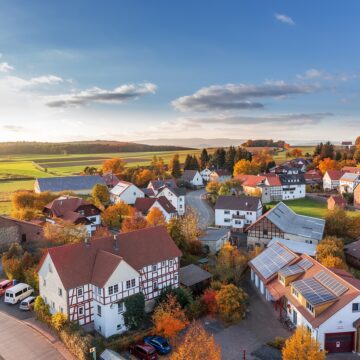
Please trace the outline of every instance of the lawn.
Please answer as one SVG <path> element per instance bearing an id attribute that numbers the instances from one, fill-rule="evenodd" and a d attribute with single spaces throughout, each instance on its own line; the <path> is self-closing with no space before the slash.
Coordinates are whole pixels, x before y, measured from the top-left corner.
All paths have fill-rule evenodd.
<path id="1" fill-rule="evenodd" d="M 0 215 L 9 215 L 11 211 L 11 202 L 0 202 Z"/>

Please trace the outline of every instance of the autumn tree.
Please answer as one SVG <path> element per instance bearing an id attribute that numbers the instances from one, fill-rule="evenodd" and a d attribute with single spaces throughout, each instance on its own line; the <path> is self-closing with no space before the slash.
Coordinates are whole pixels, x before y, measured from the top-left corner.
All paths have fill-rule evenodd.
<path id="1" fill-rule="evenodd" d="M 326 356 L 326 352 L 320 350 L 320 344 L 305 327 L 302 325 L 298 326 L 294 334 L 290 338 L 285 341 L 285 345 L 282 350 L 283 360 L 325 360 Z"/>
<path id="2" fill-rule="evenodd" d="M 170 294 L 155 309 L 152 317 L 156 333 L 162 335 L 167 338 L 173 339 L 176 335 L 188 325 L 188 321 L 184 311 L 176 300 L 174 296 Z"/>
<path id="3" fill-rule="evenodd" d="M 98 184 L 97 184 L 93 187 L 91 195 L 97 205 L 98 204 L 99 204 L 103 206 L 107 204 L 108 203 L 110 199 L 110 195 L 108 189 L 106 185 Z"/>
<path id="4" fill-rule="evenodd" d="M 102 170 L 102 173 L 111 172 L 116 176 L 119 177 L 121 177 L 125 169 L 125 163 L 122 159 L 117 157 L 117 158 L 108 159 L 103 162 L 101 170 Z"/>
<path id="5" fill-rule="evenodd" d="M 217 291 L 211 288 L 209 288 L 205 290 L 201 297 L 201 300 L 205 305 L 208 313 L 214 315 L 212 314 L 216 314 L 217 310 L 217 304 L 216 299 Z"/>
<path id="6" fill-rule="evenodd" d="M 358 148 L 360 148 L 360 136 L 358 136 L 355 141 L 355 146 Z"/>
<path id="7" fill-rule="evenodd" d="M 111 205 L 104 210 L 102 214 L 102 219 L 103 223 L 109 227 L 118 229 L 121 228 L 122 223 L 125 217 L 129 215 L 131 211 L 131 207 L 125 203 L 121 201 L 113 205 Z"/>
<path id="8" fill-rule="evenodd" d="M 195 209 L 189 206 L 188 206 L 184 215 L 181 220 L 181 230 L 188 244 L 192 241 L 196 241 L 197 240 L 200 233 L 199 222 L 199 218 L 197 213 Z"/>
<path id="9" fill-rule="evenodd" d="M 348 270 L 348 267 L 344 260 L 340 257 L 330 255 L 325 257 L 321 260 L 321 264 L 328 268 L 335 268 L 339 269 Z"/>
<path id="10" fill-rule="evenodd" d="M 339 167 L 338 163 L 334 160 L 330 158 L 324 158 L 322 161 L 321 159 L 318 165 L 319 169 L 323 175 L 329 170 L 334 170 L 339 168 Z"/>
<path id="11" fill-rule="evenodd" d="M 343 251 L 344 245 L 341 239 L 338 238 L 333 236 L 329 236 L 320 241 L 316 248 L 316 256 L 318 261 L 322 262 L 323 259 L 330 256 L 343 258 L 344 257 L 344 253 Z"/>
<path id="12" fill-rule="evenodd" d="M 350 221 L 351 221 L 347 215 L 346 211 L 340 208 L 337 207 L 333 210 L 328 212 L 325 218 L 326 221 L 325 226 L 325 232 L 327 236 L 332 236 L 341 237 L 347 234 L 348 229 L 350 225 Z"/>
<path id="13" fill-rule="evenodd" d="M 299 157 L 301 157 L 303 154 L 301 149 L 297 148 L 296 148 L 291 151 L 291 155 L 296 158 Z"/>
<path id="14" fill-rule="evenodd" d="M 181 170 L 181 166 L 180 161 L 179 154 L 175 154 L 171 160 L 169 165 L 170 171 L 172 176 L 176 179 L 180 178 L 182 173 Z"/>
<path id="15" fill-rule="evenodd" d="M 184 235 L 182 231 L 182 219 L 179 217 L 172 217 L 169 221 L 167 227 L 168 232 L 171 237 L 179 248 L 180 250 L 185 251 L 187 250 L 188 246 Z"/>
<path id="16" fill-rule="evenodd" d="M 135 173 L 134 180 L 135 185 L 139 186 L 140 187 L 144 187 L 152 180 L 156 178 L 156 174 L 152 170 L 148 169 L 142 169 Z"/>
<path id="17" fill-rule="evenodd" d="M 230 195 L 231 191 L 230 187 L 226 184 L 224 184 L 226 183 L 222 184 L 219 190 L 219 196 L 223 196 Z"/>
<path id="18" fill-rule="evenodd" d="M 219 194 L 219 190 L 220 190 L 222 184 L 218 182 L 212 181 L 206 185 L 206 191 L 210 200 L 212 204 L 215 204 Z"/>
<path id="19" fill-rule="evenodd" d="M 206 359 L 209 360 L 221 360 L 221 349 L 216 343 L 213 335 L 207 334 L 201 324 L 195 322 L 191 324 L 191 325 L 184 338 L 183 342 L 176 349 L 171 356 L 171 360 L 185 360 L 183 359 L 202 360 Z"/>
<path id="20" fill-rule="evenodd" d="M 229 322 L 236 322 L 240 320 L 244 317 L 248 300 L 248 296 L 245 291 L 238 287 L 232 284 L 227 285 L 223 285 L 219 291 L 216 296 L 216 301 L 218 309 L 219 314 L 224 321 Z"/>
<path id="21" fill-rule="evenodd" d="M 147 221 L 146 220 L 142 215 L 131 208 L 129 212 L 129 215 L 123 220 L 121 230 L 124 233 L 142 229 L 147 227 L 148 225 Z"/>
<path id="22" fill-rule="evenodd" d="M 163 177 L 163 176 L 165 172 L 165 165 L 164 161 L 162 157 L 158 157 L 155 155 L 154 155 L 150 164 L 150 167 L 154 172 L 157 177 Z"/>
<path id="23" fill-rule="evenodd" d="M 233 175 L 235 176 L 241 174 L 251 174 L 255 175 L 259 173 L 260 171 L 260 163 L 256 161 L 252 160 L 251 161 L 243 159 L 239 161 L 234 165 L 234 171 Z"/>
<path id="24" fill-rule="evenodd" d="M 166 225 L 166 219 L 162 211 L 157 207 L 153 207 L 149 212 L 146 217 L 146 220 L 148 224 L 148 226 L 155 226 Z"/>
<path id="25" fill-rule="evenodd" d="M 65 221 L 60 221 L 56 224 L 46 223 L 44 227 L 44 235 L 47 241 L 53 244 L 59 245 L 71 243 L 78 243 L 84 241 L 87 235 L 87 230 L 84 224 L 75 224 Z"/>

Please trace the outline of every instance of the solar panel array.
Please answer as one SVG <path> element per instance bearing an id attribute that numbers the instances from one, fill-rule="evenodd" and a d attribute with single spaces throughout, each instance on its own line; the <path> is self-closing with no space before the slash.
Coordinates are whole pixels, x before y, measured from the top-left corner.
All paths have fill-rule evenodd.
<path id="1" fill-rule="evenodd" d="M 303 273 L 304 271 L 305 270 L 298 265 L 296 264 L 294 265 L 287 266 L 283 268 L 279 271 L 279 274 L 285 277 L 297 274 Z"/>
<path id="2" fill-rule="evenodd" d="M 308 259 L 305 258 L 303 259 L 298 263 L 297 264 L 302 268 L 305 270 L 306 270 L 310 269 L 313 265 L 313 263 Z"/>
<path id="3" fill-rule="evenodd" d="M 283 247 L 277 243 L 275 243 L 264 251 L 254 259 L 251 262 L 256 269 L 265 279 L 269 278 L 294 259 L 296 256 L 288 251 Z"/>
<path id="4" fill-rule="evenodd" d="M 316 280 L 317 280 L 323 285 L 331 291 L 337 296 L 341 296 L 342 294 L 348 290 L 348 288 L 326 272 L 322 271 L 315 275 Z"/>
<path id="5" fill-rule="evenodd" d="M 315 305 L 330 301 L 336 299 L 336 296 L 325 287 L 313 278 L 307 278 L 309 279 L 300 280 L 293 282 L 292 285 L 297 291 L 299 291 L 310 304 Z"/>

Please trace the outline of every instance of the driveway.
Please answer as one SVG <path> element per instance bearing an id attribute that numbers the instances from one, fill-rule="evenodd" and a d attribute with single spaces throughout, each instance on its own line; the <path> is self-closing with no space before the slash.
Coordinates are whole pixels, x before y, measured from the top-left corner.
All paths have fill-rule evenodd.
<path id="1" fill-rule="evenodd" d="M 188 192 L 186 195 L 186 205 L 193 207 L 197 211 L 199 218 L 199 225 L 201 229 L 205 229 L 209 226 L 214 224 L 215 220 L 214 211 L 205 200 L 201 199 L 206 193 L 206 189 L 201 189 L 194 191 Z"/>
<path id="2" fill-rule="evenodd" d="M 11 360 L 15 360 L 24 359 L 29 360 L 42 359 L 63 360 L 66 358 L 60 354 L 47 339 L 19 321 L 7 315 L 0 311 L 0 359 Z"/>

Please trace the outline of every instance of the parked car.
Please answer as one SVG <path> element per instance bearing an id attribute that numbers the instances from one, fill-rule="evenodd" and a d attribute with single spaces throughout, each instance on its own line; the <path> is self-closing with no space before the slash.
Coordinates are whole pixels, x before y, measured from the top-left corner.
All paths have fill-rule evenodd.
<path id="1" fill-rule="evenodd" d="M 6 290 L 5 295 L 4 302 L 6 303 L 15 304 L 33 294 L 34 290 L 31 286 L 24 283 L 20 283 Z"/>
<path id="2" fill-rule="evenodd" d="M 11 288 L 14 284 L 14 281 L 12 280 L 2 280 L 0 283 L 0 296 L 4 295 L 7 289 Z"/>
<path id="3" fill-rule="evenodd" d="M 159 354 L 163 355 L 167 354 L 171 351 L 171 347 L 168 341 L 164 338 L 160 336 L 148 336 L 144 338 L 144 343 L 148 344 L 152 346 L 156 349 Z"/>
<path id="4" fill-rule="evenodd" d="M 32 309 L 33 309 L 36 297 L 34 296 L 30 296 L 21 301 L 19 308 L 21 310 L 28 311 Z"/>
<path id="5" fill-rule="evenodd" d="M 134 344 L 136 345 L 131 345 L 129 348 L 129 353 L 133 355 L 137 358 L 143 360 L 157 360 L 158 356 L 156 350 L 153 346 L 146 344 Z"/>

